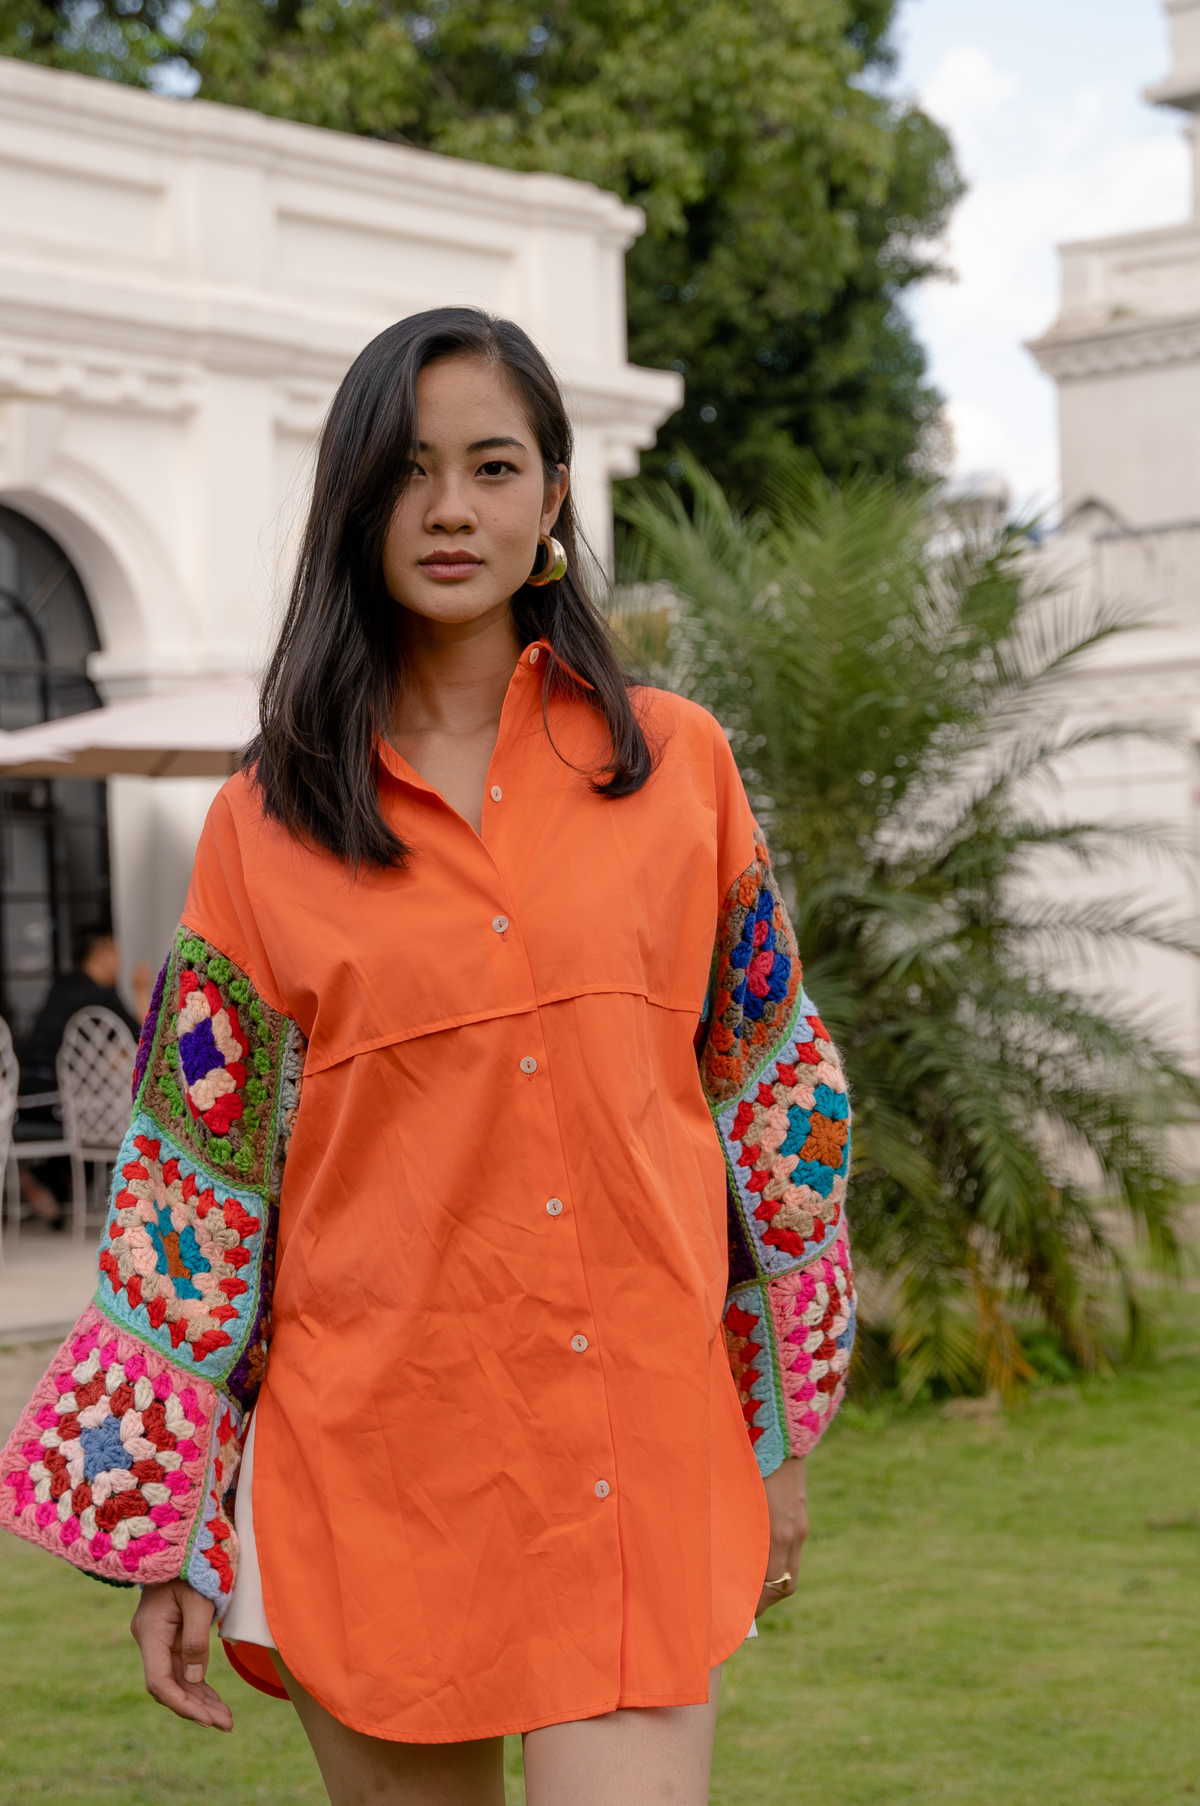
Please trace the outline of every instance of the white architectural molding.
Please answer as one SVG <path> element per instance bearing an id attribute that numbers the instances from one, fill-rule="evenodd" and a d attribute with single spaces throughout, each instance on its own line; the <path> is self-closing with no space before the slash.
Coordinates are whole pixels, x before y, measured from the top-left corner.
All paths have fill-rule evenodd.
<path id="1" fill-rule="evenodd" d="M 1186 857 L 1174 860 L 1137 852 L 1114 875 L 1075 873 L 1069 880 L 1071 898 L 1118 894 L 1200 925 L 1200 475 L 1200 212 L 1173 226 L 1062 246 L 1062 306 L 1056 324 L 1028 348 L 1058 385 L 1064 530 L 1042 553 L 1043 576 L 1089 598 L 1134 607 L 1148 627 L 1098 646 L 1073 678 L 1068 710 L 1072 722 L 1144 722 L 1175 738 L 1160 743 L 1111 740 L 1072 757 L 1054 807 L 1086 819 L 1165 826 Z M 1143 1019 L 1155 1019 L 1200 1066 L 1200 984 L 1194 959 L 1145 950 L 1129 959 L 1122 982 L 1107 972 L 1093 974 L 1098 989 L 1123 992 Z M 1175 67 L 1149 98 L 1200 115 L 1200 0 L 1167 0 Z M 1200 120 L 1192 116 L 1185 128 L 1200 156 Z"/>
<path id="2" fill-rule="evenodd" d="M 1167 13 L 1171 32 L 1173 70 L 1164 81 L 1145 90 L 1145 97 L 1153 103 L 1172 106 L 1191 112 L 1200 111 L 1200 5 L 1197 0 L 1164 0 L 1164 9 Z"/>
<path id="3" fill-rule="evenodd" d="M 117 357 L 97 354 L 70 356 L 43 342 L 20 344 L 11 338 L 0 349 L 0 400 L 11 398 L 78 403 L 96 407 L 165 414 L 185 414 L 199 404 L 199 376 L 166 364 L 155 365 L 135 356 Z"/>
<path id="4" fill-rule="evenodd" d="M 1062 246 L 1062 304 L 1057 322 L 1028 347 L 1042 368 L 1058 383 L 1064 518 L 1070 518 L 1088 498 L 1100 498 L 1125 522 L 1136 527 L 1200 515 L 1200 217 L 1194 209 L 1189 220 L 1151 230 L 1073 242 Z M 1200 66 L 1200 0 L 1177 0 L 1170 8 L 1178 71 Z M 1187 128 L 1195 143 L 1200 125 L 1192 121 Z"/>
<path id="5" fill-rule="evenodd" d="M 1054 331 L 1027 345 L 1042 369 L 1056 381 L 1063 382 L 1179 363 L 1200 362 L 1200 318 L 1182 318 L 1171 321 L 1133 322 L 1090 333 Z"/>

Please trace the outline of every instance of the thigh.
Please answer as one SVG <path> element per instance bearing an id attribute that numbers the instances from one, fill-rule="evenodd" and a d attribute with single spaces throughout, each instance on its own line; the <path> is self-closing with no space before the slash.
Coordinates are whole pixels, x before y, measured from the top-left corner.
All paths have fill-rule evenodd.
<path id="1" fill-rule="evenodd" d="M 463 1743 L 407 1744 L 371 1737 L 348 1728 L 319 1705 L 293 1677 L 276 1650 L 271 1654 L 313 1749 L 332 1806 L 466 1806 L 504 1806 L 503 1738 L 494 1738 Z"/>
<path id="2" fill-rule="evenodd" d="M 720 1668 L 712 1670 L 708 1704 L 667 1708 L 623 1709 L 600 1717 L 547 1727 L 527 1734 L 523 1742 L 527 1806 L 686 1806 L 707 1806 L 720 1677 Z"/>

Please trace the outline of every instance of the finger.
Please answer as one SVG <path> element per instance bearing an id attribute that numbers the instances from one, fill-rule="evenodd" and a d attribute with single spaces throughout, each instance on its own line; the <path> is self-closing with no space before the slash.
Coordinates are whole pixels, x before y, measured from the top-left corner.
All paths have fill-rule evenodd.
<path id="1" fill-rule="evenodd" d="M 174 1625 L 164 1621 L 162 1625 L 144 1626 L 140 1640 L 146 1689 L 156 1701 L 179 1716 L 206 1726 L 214 1722 L 213 1715 L 198 1689 L 183 1685 L 175 1669 L 176 1658 L 171 1648 L 171 1635 Z"/>
<path id="2" fill-rule="evenodd" d="M 210 1646 L 210 1629 L 213 1613 L 212 1603 L 189 1586 L 182 1595 L 182 1621 L 179 1648 L 185 1682 L 197 1684 L 204 1681 L 208 1666 Z"/>
<path id="3" fill-rule="evenodd" d="M 233 1716 L 230 1708 L 215 1689 L 207 1681 L 196 1683 L 183 1681 L 180 1660 L 176 1655 L 173 1680 L 181 1693 L 206 1715 L 200 1721 L 222 1731 L 231 1731 L 233 1727 Z"/>
<path id="4" fill-rule="evenodd" d="M 210 1653 L 210 1630 L 214 1615 L 214 1607 L 191 1587 L 183 1589 L 183 1616 L 174 1676 L 191 1700 L 207 1713 L 207 1721 L 215 1728 L 227 1731 L 232 1730 L 233 1720 L 230 1708 L 206 1679 Z"/>
<path id="5" fill-rule="evenodd" d="M 792 1537 L 785 1544 L 773 1536 L 769 1546 L 767 1567 L 756 1616 L 790 1596 L 796 1591 L 801 1542 Z"/>
<path id="6" fill-rule="evenodd" d="M 179 1684 L 171 1674 L 157 1676 L 153 1683 L 147 1677 L 147 1690 L 155 1700 L 178 1716 L 207 1728 L 214 1728 L 227 1731 L 232 1729 L 232 1716 L 228 1707 L 213 1693 L 211 1703 L 196 1688 Z"/>
<path id="7" fill-rule="evenodd" d="M 185 1619 L 189 1622 L 188 1636 L 194 1640 L 196 1623 L 203 1624 L 203 1660 L 207 1662 L 208 1626 L 212 1611 L 211 1605 L 183 1584 L 170 1583 L 145 1590 L 131 1626 L 141 1652 L 147 1691 L 157 1702 L 182 1717 L 202 1725 L 227 1730 L 232 1728 L 232 1715 L 210 1687 L 185 1683 L 182 1651 Z"/>

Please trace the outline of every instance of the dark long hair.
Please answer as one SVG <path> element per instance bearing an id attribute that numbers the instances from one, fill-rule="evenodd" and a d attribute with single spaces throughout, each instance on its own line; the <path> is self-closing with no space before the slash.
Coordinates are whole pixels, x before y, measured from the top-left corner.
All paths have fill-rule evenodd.
<path id="1" fill-rule="evenodd" d="M 417 376 L 428 363 L 447 356 L 472 355 L 497 365 L 525 408 L 550 481 L 571 458 L 572 434 L 561 394 L 546 360 L 519 326 L 471 308 L 445 307 L 412 316 L 386 329 L 362 350 L 339 387 L 322 431 L 313 492 L 285 620 L 262 687 L 259 733 L 244 753 L 241 767 L 252 772 L 266 812 L 301 839 L 324 847 L 357 869 L 401 865 L 410 851 L 384 820 L 377 795 L 376 748 L 391 722 L 402 657 L 398 608 L 382 576 L 385 535 L 417 450 Z M 609 755 L 591 781 L 598 794 L 615 799 L 638 791 L 652 773 L 653 758 L 628 696 L 629 683 L 581 572 L 581 543 L 569 491 L 553 530 L 569 557 L 566 577 L 543 587 L 522 586 L 511 602 L 520 643 L 544 638 L 555 652 L 545 684 L 572 692 L 601 713 L 609 731 Z"/>

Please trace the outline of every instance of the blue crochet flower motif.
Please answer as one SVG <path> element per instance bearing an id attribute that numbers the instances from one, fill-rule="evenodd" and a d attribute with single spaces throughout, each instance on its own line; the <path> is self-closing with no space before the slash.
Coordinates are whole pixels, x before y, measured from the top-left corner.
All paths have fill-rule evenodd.
<path id="1" fill-rule="evenodd" d="M 80 1438 L 84 1453 L 84 1478 L 89 1482 L 102 1472 L 120 1468 L 128 1470 L 132 1465 L 132 1459 L 121 1440 L 119 1419 L 109 1415 L 100 1426 L 81 1429 Z"/>
<path id="2" fill-rule="evenodd" d="M 730 966 L 742 972 L 741 980 L 731 989 L 730 996 L 750 1019 L 761 1019 L 767 1002 L 779 1002 L 787 996 L 791 967 L 791 956 L 777 944 L 774 925 L 775 900 L 769 889 L 763 889 L 753 914 L 747 916 L 740 941 L 730 954 Z"/>

